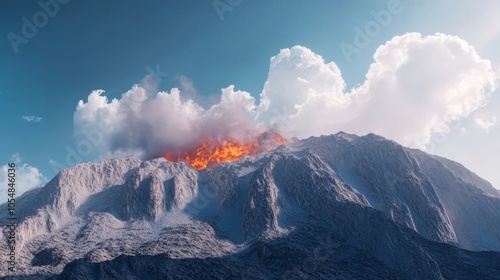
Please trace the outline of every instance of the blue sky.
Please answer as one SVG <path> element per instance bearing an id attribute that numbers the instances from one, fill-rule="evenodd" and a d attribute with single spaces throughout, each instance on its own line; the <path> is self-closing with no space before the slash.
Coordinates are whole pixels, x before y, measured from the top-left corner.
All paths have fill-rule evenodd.
<path id="1" fill-rule="evenodd" d="M 490 61 L 493 69 L 498 71 L 500 62 L 500 20 L 497 15 L 500 5 L 497 1 L 481 1 L 480 5 L 473 1 L 389 1 L 316 1 L 282 0 L 203 1 L 191 0 L 163 1 L 86 1 L 72 0 L 65 4 L 54 1 L 29 1 L 7 0 L 0 3 L 0 33 L 4 35 L 0 41 L 0 123 L 3 129 L 0 157 L 5 164 L 15 156 L 30 174 L 25 185 L 51 178 L 57 173 L 50 161 L 66 165 L 68 149 L 76 149 L 74 114 L 79 101 L 86 101 L 92 90 L 103 89 L 108 99 L 119 98 L 135 84 L 140 83 L 154 68 L 167 73 L 155 86 L 162 91 L 169 91 L 175 86 L 206 109 L 218 102 L 222 89 L 232 85 L 238 90 L 248 92 L 258 102 L 269 73 L 270 59 L 284 49 L 299 45 L 307 48 L 324 59 L 325 63 L 334 62 L 338 67 L 346 84 L 346 91 L 363 83 L 377 48 L 396 37 L 414 31 L 426 36 L 437 32 L 457 36 L 472 45 L 480 57 Z M 500 177 L 495 169 L 499 166 L 500 151 L 497 144 L 500 137 L 498 125 L 485 126 L 488 131 L 466 129 L 467 119 L 462 127 L 455 127 L 429 151 L 458 161 L 500 188 Z M 399 13 L 393 13 L 385 26 L 381 26 L 357 52 L 347 57 L 340 46 L 344 43 L 354 46 L 358 28 L 363 31 L 375 19 L 373 14 L 389 10 L 389 5 L 396 5 Z M 31 24 L 43 8 L 40 3 L 56 3 L 58 10 L 41 25 L 31 38 L 17 45 L 12 43 L 12 33 L 22 36 L 25 17 Z M 493 121 L 500 107 L 497 97 L 491 101 L 484 122 Z M 80 157 L 80 161 L 92 161 L 101 158 L 98 153 Z"/>

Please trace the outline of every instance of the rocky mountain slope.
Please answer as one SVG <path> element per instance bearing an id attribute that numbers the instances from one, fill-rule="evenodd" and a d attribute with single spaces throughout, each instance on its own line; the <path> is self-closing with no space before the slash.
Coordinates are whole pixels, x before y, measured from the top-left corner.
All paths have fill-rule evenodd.
<path id="1" fill-rule="evenodd" d="M 18 274 L 34 279 L 126 279 L 124 275 L 131 275 L 128 279 L 192 279 L 201 274 L 208 279 L 302 279 L 307 276 L 311 279 L 435 279 L 500 278 L 500 192 L 460 164 L 416 150 L 409 149 L 373 134 L 361 137 L 339 133 L 334 135 L 301 140 L 255 156 L 201 171 L 197 171 L 185 163 L 171 163 L 163 159 L 143 161 L 131 157 L 78 165 L 62 171 L 44 187 L 33 190 L 18 198 Z M 7 209 L 5 204 L 0 206 L 0 221 L 5 225 Z M 0 237 L 0 250 L 6 251 L 6 230 Z M 6 263 L 1 262 L 0 276 L 6 276 Z"/>

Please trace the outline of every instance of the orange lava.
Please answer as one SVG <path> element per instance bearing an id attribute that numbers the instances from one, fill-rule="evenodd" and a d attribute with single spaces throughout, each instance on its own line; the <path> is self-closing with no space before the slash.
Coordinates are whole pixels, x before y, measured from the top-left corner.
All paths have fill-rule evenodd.
<path id="1" fill-rule="evenodd" d="M 283 145 L 287 143 L 287 141 L 283 136 L 278 133 L 274 133 L 273 136 L 273 141 L 278 145 Z"/>
<path id="2" fill-rule="evenodd" d="M 243 143 L 233 140 L 229 140 L 223 141 L 223 144 L 219 142 L 214 142 L 207 140 L 202 143 L 196 150 L 183 152 L 178 156 L 174 156 L 172 153 L 168 152 L 164 155 L 166 159 L 172 162 L 176 162 L 183 161 L 189 164 L 198 170 L 202 170 L 212 166 L 217 165 L 223 162 L 232 162 L 238 160 L 243 157 L 249 155 L 254 155 L 261 152 L 272 149 L 269 147 L 286 144 L 286 139 L 277 132 L 273 132 L 272 137 L 269 137 L 268 132 L 261 134 L 257 140 L 251 143 Z"/>

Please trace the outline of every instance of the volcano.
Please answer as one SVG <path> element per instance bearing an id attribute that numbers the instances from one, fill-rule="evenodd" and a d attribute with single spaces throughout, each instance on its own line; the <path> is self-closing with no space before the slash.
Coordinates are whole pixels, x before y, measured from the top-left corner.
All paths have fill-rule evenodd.
<path id="1" fill-rule="evenodd" d="M 197 148 L 191 151 L 171 152 L 166 152 L 164 156 L 168 161 L 175 162 L 186 162 L 198 170 L 202 170 L 219 164 L 223 162 L 232 162 L 240 159 L 245 156 L 250 156 L 273 149 L 280 145 L 284 145 L 288 142 L 280 133 L 275 130 L 269 130 L 259 135 L 255 140 L 243 143 L 233 139 L 227 139 L 216 141 L 206 140 Z"/>
<path id="2" fill-rule="evenodd" d="M 230 162 L 224 162 L 199 170 L 184 161 L 171 162 L 163 158 L 143 161 L 132 157 L 80 164 L 62 171 L 45 186 L 31 190 L 18 198 L 17 257 L 16 274 L 7 273 L 5 261 L 1 262 L 0 276 L 23 279 L 500 279 L 500 191 L 458 163 L 417 150 L 406 148 L 394 142 L 373 134 L 362 136 L 339 133 L 335 135 L 309 138 L 284 145 Z M 7 204 L 0 205 L 0 220 L 4 229 L 0 242 L 1 252 L 7 252 Z"/>

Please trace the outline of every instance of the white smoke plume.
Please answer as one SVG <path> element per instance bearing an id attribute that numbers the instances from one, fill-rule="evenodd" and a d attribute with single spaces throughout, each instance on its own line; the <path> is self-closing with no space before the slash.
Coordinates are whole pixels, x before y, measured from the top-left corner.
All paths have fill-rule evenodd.
<path id="1" fill-rule="evenodd" d="M 74 115 L 75 126 L 78 132 L 99 130 L 105 138 L 98 142 L 100 153 L 109 156 L 132 154 L 143 157 L 151 157 L 160 156 L 167 151 L 194 148 L 206 140 L 216 140 L 231 139 L 242 141 L 255 136 L 257 125 L 253 119 L 255 110 L 255 99 L 247 92 L 234 90 L 234 86 L 223 89 L 219 103 L 206 110 L 190 99 L 185 102 L 181 101 L 180 92 L 176 87 L 169 92 L 151 93 L 139 85 L 135 85 L 118 100 L 114 98 L 110 103 L 103 94 L 104 90 L 96 90 L 89 95 L 87 103 L 80 101 Z"/>
<path id="2" fill-rule="evenodd" d="M 152 92 L 148 86 L 135 85 L 119 99 L 107 100 L 103 90 L 92 91 L 86 102 L 80 101 L 74 114 L 76 133 L 98 129 L 102 131 L 103 139 L 98 145 L 100 154 L 109 157 L 126 154 L 133 154 L 144 157 L 159 156 L 167 150 L 176 150 L 199 145 L 203 140 L 232 138 L 240 141 L 254 136 L 271 126 L 278 126 L 285 135 L 302 138 L 335 133 L 341 130 L 362 135 L 372 132 L 412 147 L 425 148 L 434 133 L 449 133 L 451 123 L 468 117 L 479 108 L 487 103 L 491 94 L 497 88 L 498 72 L 493 70 L 490 62 L 479 57 L 473 47 L 459 37 L 440 34 L 426 36 L 416 33 L 409 33 L 394 38 L 378 48 L 363 84 L 347 91 L 340 70 L 334 62 L 325 63 L 322 57 L 301 46 L 281 50 L 278 55 L 271 58 L 269 72 L 258 102 L 248 92 L 237 90 L 232 85 L 223 89 L 219 103 L 209 108 L 203 108 L 190 99 L 182 101 L 180 89 L 175 88 L 167 92 Z"/>

